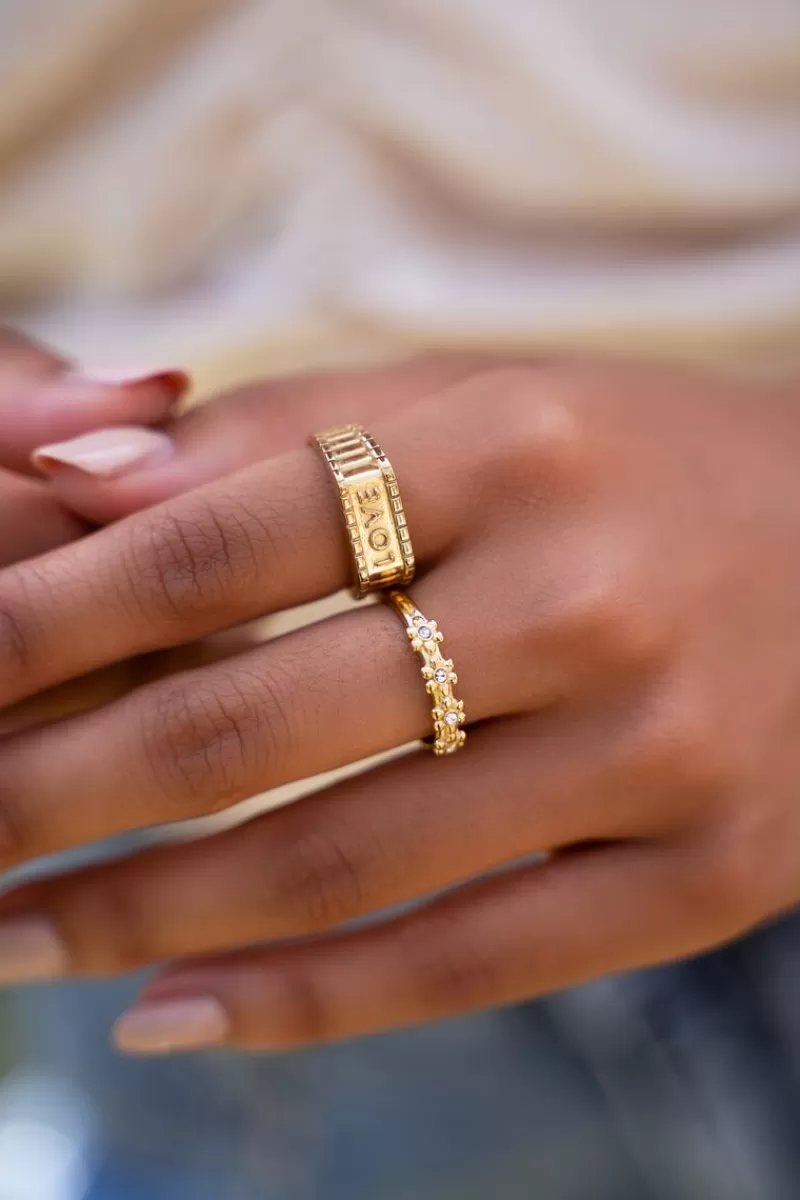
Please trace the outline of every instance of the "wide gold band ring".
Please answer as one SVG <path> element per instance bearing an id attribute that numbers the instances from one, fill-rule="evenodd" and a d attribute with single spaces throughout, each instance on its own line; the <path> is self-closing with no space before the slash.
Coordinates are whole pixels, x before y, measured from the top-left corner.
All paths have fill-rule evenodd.
<path id="1" fill-rule="evenodd" d="M 351 424 L 343 427 L 315 434 L 314 438 L 333 475 L 338 491 L 354 566 L 354 593 L 359 598 L 389 587 L 408 583 L 413 579 L 415 566 L 414 554 L 398 484 L 394 471 L 376 440 L 361 425 Z"/>
<path id="2" fill-rule="evenodd" d="M 433 736 L 425 742 L 436 755 L 449 755 L 460 749 L 466 740 L 464 703 L 455 696 L 454 689 L 457 679 L 453 662 L 443 656 L 440 647 L 443 637 L 435 621 L 426 619 L 405 593 L 399 590 L 391 590 L 387 597 L 405 624 L 412 649 L 418 653 L 422 660 L 421 672 L 427 691 L 433 699 L 432 715 L 434 726 Z"/>

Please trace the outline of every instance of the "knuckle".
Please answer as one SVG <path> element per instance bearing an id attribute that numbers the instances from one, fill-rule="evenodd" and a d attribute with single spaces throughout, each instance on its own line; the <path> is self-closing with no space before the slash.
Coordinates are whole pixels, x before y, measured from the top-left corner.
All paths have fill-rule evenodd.
<path id="1" fill-rule="evenodd" d="M 112 872 L 101 867 L 98 874 L 90 873 L 87 877 L 87 886 L 65 890 L 63 897 L 57 891 L 50 904 L 53 919 L 70 948 L 77 967 L 84 971 L 114 974 L 136 970 L 151 963 L 154 957 L 151 933 L 143 921 L 142 908 L 134 891 L 123 877 L 118 881 Z"/>
<path id="2" fill-rule="evenodd" d="M 34 657 L 30 625 L 21 614 L 20 607 L 11 597 L 0 595 L 0 663 L 2 667 L 2 679 L 24 679 L 30 671 Z"/>
<path id="3" fill-rule="evenodd" d="M 738 839 L 717 852 L 709 863 L 707 886 L 707 904 L 712 903 L 719 913 L 737 925 L 744 922 L 761 907 L 759 903 L 763 887 L 764 862 L 760 862 L 744 839 Z"/>
<path id="4" fill-rule="evenodd" d="M 285 1049 L 330 1041 L 335 1035 L 333 1013 L 315 972 L 307 966 L 286 964 L 271 980 L 269 1014 L 269 1045 Z M 254 1043 L 260 1043 L 257 1034 Z"/>
<path id="5" fill-rule="evenodd" d="M 617 674 L 648 671 L 663 659 L 667 646 L 667 631 L 659 613 L 642 599 L 626 579 L 624 571 L 609 563 L 583 569 L 579 578 L 572 571 L 568 586 L 561 583 L 554 587 L 551 598 L 545 597 L 540 612 L 534 611 L 531 631 L 535 650 L 540 651 L 543 637 L 554 652 L 560 650 L 572 663 L 590 670 Z"/>
<path id="6" fill-rule="evenodd" d="M 228 806 L 258 790 L 258 781 L 264 778 L 277 752 L 278 723 L 260 701 L 255 680 L 251 688 L 239 678 L 214 675 L 213 681 L 161 685 L 151 703 L 144 703 L 144 738 L 162 794 L 175 809 L 175 819 L 203 815 Z"/>
<path id="7" fill-rule="evenodd" d="M 762 857 L 747 836 L 728 830 L 724 836 L 718 836 L 705 847 L 688 889 L 687 901 L 694 915 L 699 916 L 721 937 L 739 933 L 768 914 L 773 905 L 767 860 Z"/>
<path id="8" fill-rule="evenodd" d="M 635 625 L 627 620 L 626 607 L 610 575 L 597 570 L 583 580 L 577 587 L 573 587 L 559 614 L 562 634 L 570 644 L 577 645 L 584 654 L 591 653 L 592 657 L 601 656 L 604 661 L 615 659 L 621 654 L 626 655 L 636 642 Z"/>
<path id="9" fill-rule="evenodd" d="M 504 400 L 504 442 L 503 465 L 500 482 L 540 502 L 553 494 L 561 495 L 565 492 L 583 493 L 589 484 L 594 470 L 593 440 L 586 415 L 575 401 L 574 388 L 569 387 L 560 372 L 533 372 L 523 367 L 511 367 L 499 373 L 497 383 Z"/>
<path id="10" fill-rule="evenodd" d="M 156 613 L 159 619 L 184 621 L 201 616 L 204 624 L 217 618 L 223 623 L 235 610 L 236 597 L 245 593 L 258 572 L 264 540 L 264 528 L 254 515 L 235 504 L 212 503 L 195 499 L 189 508 L 185 504 L 177 511 L 166 508 L 150 515 L 144 523 L 133 527 L 127 553 L 133 595 L 138 597 L 146 614 Z"/>
<path id="11" fill-rule="evenodd" d="M 497 997 L 500 980 L 497 965 L 491 953 L 473 936 L 467 936 L 459 919 L 432 910 L 410 923 L 403 938 L 402 955 L 410 984 L 416 994 L 421 1011 L 430 1016 L 467 1011 L 485 1006 Z"/>
<path id="12" fill-rule="evenodd" d="M 0 789 L 0 870 L 10 867 L 34 856 L 34 851 L 32 832 L 29 828 L 29 821 L 18 798 L 18 792 L 11 787 L 3 786 Z"/>
<path id="13" fill-rule="evenodd" d="M 630 724 L 622 741 L 622 751 L 625 758 L 637 768 L 677 795 L 683 793 L 692 799 L 697 797 L 726 799 L 736 784 L 738 767 L 735 750 L 710 705 L 702 698 L 686 689 L 679 694 L 672 688 L 667 694 L 656 698 L 642 708 Z"/>
<path id="14" fill-rule="evenodd" d="M 289 924 L 296 933 L 333 928 L 363 913 L 366 905 L 361 854 L 353 839 L 328 823 L 327 827 L 308 828 L 284 838 L 275 856 L 277 866 L 272 885 Z"/>

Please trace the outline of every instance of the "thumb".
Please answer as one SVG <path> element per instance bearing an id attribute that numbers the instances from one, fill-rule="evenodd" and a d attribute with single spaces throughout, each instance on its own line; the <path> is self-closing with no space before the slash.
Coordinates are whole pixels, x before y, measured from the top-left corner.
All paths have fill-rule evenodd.
<path id="1" fill-rule="evenodd" d="M 316 430 L 347 422 L 369 422 L 376 413 L 407 404 L 459 381 L 469 369 L 465 359 L 442 358 L 421 360 L 378 370 L 309 376 L 252 385 L 220 397 L 156 430 L 128 424 L 116 425 L 60 443 L 41 446 L 33 453 L 33 463 L 48 476 L 59 500 L 72 511 L 97 523 L 107 523 L 259 461 L 302 446 Z"/>
<path id="2" fill-rule="evenodd" d="M 78 367 L 56 353 L 18 333 L 0 329 L 0 468 L 26 473 L 31 471 L 30 455 L 33 449 L 44 441 L 57 441 L 116 423 L 131 422 L 147 425 L 164 420 L 189 385 L 185 372 L 175 370 L 125 368 L 97 370 Z"/>

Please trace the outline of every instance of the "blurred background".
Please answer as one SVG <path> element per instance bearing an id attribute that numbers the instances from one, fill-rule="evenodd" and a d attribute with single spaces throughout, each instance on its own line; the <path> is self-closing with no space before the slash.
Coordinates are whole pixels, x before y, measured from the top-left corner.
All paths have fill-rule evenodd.
<path id="1" fill-rule="evenodd" d="M 794 0 L 337 0 L 0 0 L 0 317 L 92 367 L 184 365 L 195 377 L 193 402 L 247 378 L 451 348 L 655 358 L 727 371 L 772 374 L 796 370 L 800 359 L 800 5 Z M 699 962 L 597 984 L 534 1005 L 290 1057 L 199 1055 L 168 1062 L 125 1062 L 108 1047 L 109 1027 L 140 981 L 57 986 L 0 995 L 0 1200 L 641 1200 L 795 1200 L 799 1196 L 800 1050 L 798 922 L 791 919 Z M 91 856 L 125 852 L 142 839 L 91 849 Z M 293 800 L 295 793 L 256 800 L 249 807 Z"/>

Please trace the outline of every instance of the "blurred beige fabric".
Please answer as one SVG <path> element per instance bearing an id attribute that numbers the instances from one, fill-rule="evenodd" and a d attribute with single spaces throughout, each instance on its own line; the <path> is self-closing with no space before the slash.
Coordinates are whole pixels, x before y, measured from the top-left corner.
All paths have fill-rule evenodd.
<path id="1" fill-rule="evenodd" d="M 380 0 L 0 0 L 0 304 L 3 314 L 92 362 L 188 362 L 207 388 L 250 374 L 447 345 L 587 350 L 780 368 L 800 359 L 800 5 L 794 0 Z"/>

